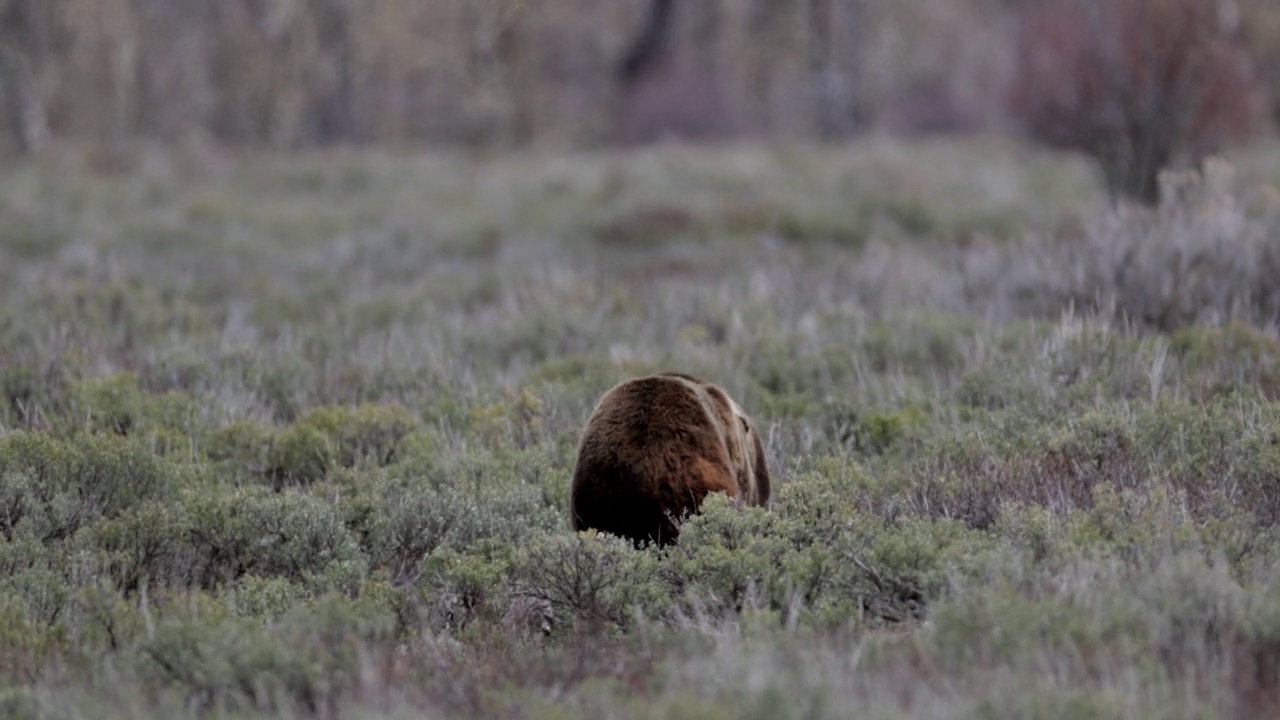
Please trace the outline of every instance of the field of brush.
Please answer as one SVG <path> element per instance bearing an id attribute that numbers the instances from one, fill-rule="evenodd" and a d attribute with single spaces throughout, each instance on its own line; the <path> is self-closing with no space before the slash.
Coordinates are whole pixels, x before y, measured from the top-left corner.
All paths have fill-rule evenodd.
<path id="1" fill-rule="evenodd" d="M 1280 711 L 1280 384 L 1280 147 L 1265 143 L 1170 181 L 1160 209 L 1110 208 L 1088 163 L 994 140 L 910 144 L 870 139 L 850 146 L 661 147 L 618 154 L 488 156 L 359 152 L 231 159 L 192 151 L 60 151 L 0 174 L 0 717 L 13 718 L 845 718 L 1248 718 Z M 660 551 L 570 531 L 566 500 L 579 432 L 598 395 L 625 376 L 676 369 L 720 383 L 756 420 L 775 479 L 771 509 L 738 509 L 717 498 L 686 526 L 678 546 Z"/>

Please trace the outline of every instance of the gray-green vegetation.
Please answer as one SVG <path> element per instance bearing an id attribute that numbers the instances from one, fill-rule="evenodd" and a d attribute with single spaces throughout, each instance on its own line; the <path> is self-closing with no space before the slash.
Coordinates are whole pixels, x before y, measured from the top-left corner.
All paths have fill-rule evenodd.
<path id="1" fill-rule="evenodd" d="M 1109 209 L 1085 162 L 992 141 L 907 146 L 874 141 L 846 148 L 659 148 L 622 155 L 484 158 L 347 153 L 235 160 L 142 152 L 123 174 L 104 174 L 78 153 L 59 150 L 0 178 L 0 717 L 486 717 L 819 718 L 823 717 L 1234 718 L 1270 716 L 1280 709 L 1280 458 L 1280 210 L 1264 147 L 1198 175 L 1173 177 L 1159 209 Z M 579 430 L 601 392 L 623 377 L 661 369 L 690 371 L 723 385 L 754 417 L 776 475 L 771 509 L 743 509 L 715 497 L 669 550 L 569 531 L 566 494 Z"/>

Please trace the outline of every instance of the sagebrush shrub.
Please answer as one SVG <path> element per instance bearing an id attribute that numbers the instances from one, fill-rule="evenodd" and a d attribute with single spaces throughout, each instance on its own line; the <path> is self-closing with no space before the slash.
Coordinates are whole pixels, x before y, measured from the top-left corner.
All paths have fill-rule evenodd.
<path id="1" fill-rule="evenodd" d="M 68 606 L 73 600 L 76 590 L 62 574 L 47 566 L 37 565 L 4 578 L 3 588 L 33 621 L 39 622 L 44 630 L 60 637 L 67 629 L 58 622 L 66 613 Z"/>
<path id="2" fill-rule="evenodd" d="M 92 431 L 114 433 L 120 435 L 127 435 L 137 430 L 152 409 L 149 395 L 138 386 L 136 376 L 125 373 L 102 379 L 82 382 L 73 389 L 71 413 L 73 417 L 83 418 L 84 427 Z"/>
<path id="3" fill-rule="evenodd" d="M 36 720 L 47 715 L 46 705 L 38 692 L 29 687 L 7 687 L 0 690 L 0 715 L 15 720 Z"/>
<path id="4" fill-rule="evenodd" d="M 395 461 L 397 447 L 401 440 L 418 426 L 419 421 L 407 408 L 398 403 L 377 404 L 367 403 L 355 407 L 335 406 L 316 407 L 305 412 L 297 422 L 302 425 L 316 429 L 330 440 L 334 448 L 334 459 L 342 467 L 351 467 L 365 462 L 379 467 Z"/>
<path id="5" fill-rule="evenodd" d="M 1274 218 L 1247 215 L 1235 184 L 1233 166 L 1219 159 L 1209 158 L 1201 171 L 1168 175 L 1169 196 L 1155 209 L 1123 208 L 1101 214 L 1078 231 L 1061 236 L 1047 234 L 1031 235 L 972 280 L 972 292 L 997 295 L 1020 315 L 1057 318 L 1066 313 L 1099 314 L 1167 333 L 1198 324 L 1218 324 L 1234 320 L 1265 327 L 1280 317 L 1280 236 L 1270 226 Z"/>
<path id="6" fill-rule="evenodd" d="M 1182 371 L 1187 375 L 1184 381 L 1195 395 L 1206 398 L 1230 392 L 1255 390 L 1263 397 L 1272 400 L 1280 398 L 1280 338 L 1236 320 L 1219 327 L 1199 325 L 1184 327 L 1171 335 L 1170 349 L 1180 361 Z"/>
<path id="7" fill-rule="evenodd" d="M 371 560 L 371 567 L 382 572 L 394 583 L 412 583 L 418 576 L 420 562 L 441 547 L 463 552 L 498 541 L 519 545 L 537 533 L 568 529 L 561 508 L 549 504 L 545 489 L 509 474 L 497 463 L 502 454 L 497 452 L 494 457 L 474 461 L 478 482 L 464 476 L 473 462 L 470 458 L 454 467 L 437 468 L 414 463 L 376 470 L 335 473 L 334 492 L 344 521 Z"/>
<path id="8" fill-rule="evenodd" d="M 266 473 L 273 487 L 299 486 L 306 487 L 323 479 L 334 464 L 335 447 L 333 441 L 322 431 L 308 424 L 296 423 L 274 434 L 268 451 Z"/>
<path id="9" fill-rule="evenodd" d="M 282 700 L 288 708 L 298 707 L 315 710 L 318 699 L 311 685 L 306 661 L 291 648 L 286 648 L 269 636 L 263 637 L 255 633 L 253 621 L 231 618 L 210 618 L 194 622 L 172 622 L 158 628 L 140 647 L 144 675 L 183 692 L 189 707 L 207 710 L 217 706 L 235 709 L 281 710 Z"/>
<path id="10" fill-rule="evenodd" d="M 461 632 L 477 617 L 494 623 L 504 614 L 511 601 L 512 590 L 511 575 L 516 552 L 513 546 L 496 540 L 479 544 L 464 552 L 449 546 L 440 547 L 423 558 L 415 570 L 424 591 L 422 600 L 428 619 L 436 626 Z"/>
<path id="11" fill-rule="evenodd" d="M 180 460 L 188 459 L 202 442 L 207 431 L 205 420 L 195 400 L 184 393 L 175 391 L 155 394 L 140 385 L 137 376 L 131 373 L 121 373 L 102 378 L 85 380 L 72 384 L 68 391 L 66 415 L 59 424 L 60 434 L 67 435 L 81 432 L 114 434 L 133 437 L 160 455 L 171 455 Z"/>
<path id="12" fill-rule="evenodd" d="M 736 507 L 721 493 L 712 493 L 704 500 L 700 513 L 690 518 L 681 528 L 681 542 L 669 556 L 664 569 L 689 611 L 717 618 L 743 610 L 756 610 L 780 607 L 789 588 L 782 587 L 781 565 L 783 558 L 791 549 L 786 537 L 779 533 L 779 519 L 764 509 L 756 507 Z"/>
<path id="13" fill-rule="evenodd" d="M 245 575 L 233 584 L 227 584 L 221 590 L 218 596 L 219 600 L 238 615 L 243 617 L 276 620 L 293 608 L 305 603 L 312 594 L 297 582 L 280 576 L 262 577 L 255 575 Z"/>
<path id="14" fill-rule="evenodd" d="M 72 372 L 65 358 L 50 357 L 38 360 L 24 358 L 0 350 L 0 417 L 6 426 L 31 430 L 48 429 L 52 422 L 67 405 Z M 5 335 L 1 342 L 20 348 L 23 344 L 20 338 Z"/>
<path id="15" fill-rule="evenodd" d="M 266 578 L 277 577 L 322 587 L 353 572 L 360 573 L 367 564 L 356 541 L 331 503 L 297 491 L 271 492 L 263 487 L 234 488 L 210 493 L 204 490 L 188 490 L 181 499 L 188 545 L 193 557 L 189 570 L 197 587 L 216 588 L 250 574 Z M 338 578 L 325 575 L 330 571 L 339 572 Z"/>
<path id="16" fill-rule="evenodd" d="M 285 473 L 280 451 L 272 455 L 273 430 L 261 424 L 249 421 L 241 421 L 226 425 L 210 436 L 204 448 L 205 454 L 220 469 L 220 474 L 236 482 L 251 480 L 261 481 L 265 477 L 269 478 L 276 472 Z"/>
<path id="17" fill-rule="evenodd" d="M 82 527 L 103 517 L 110 518 L 141 502 L 169 497 L 178 484 L 178 473 L 168 462 L 128 438 L 99 435 L 77 435 L 65 440 L 41 433 L 20 431 L 0 437 L 0 504 L 7 509 L 0 518 L 0 533 L 9 538 L 18 533 L 26 533 L 47 542 L 65 540 Z"/>
<path id="18" fill-rule="evenodd" d="M 514 563 L 515 594 L 546 601 L 560 620 L 554 626 L 595 633 L 611 628 L 627 628 L 642 618 L 660 618 L 666 614 L 671 600 L 668 589 L 659 576 L 656 549 L 636 550 L 629 541 L 613 536 L 583 532 L 575 535 L 546 535 L 536 538 L 518 551 Z"/>
<path id="19" fill-rule="evenodd" d="M 464 548 L 476 539 L 490 535 L 494 518 L 487 513 L 482 500 L 456 488 L 448 487 L 439 489 L 411 485 L 405 481 L 386 487 L 378 505 L 379 517 L 376 531 L 368 536 L 375 567 L 385 568 L 393 582 L 402 582 L 414 578 L 419 562 L 439 547 L 454 546 Z"/>
<path id="20" fill-rule="evenodd" d="M 371 404 L 352 406 L 320 406 L 309 409 L 288 425 L 275 431 L 253 422 L 237 422 L 226 426 L 210 437 L 206 452 L 211 459 L 224 465 L 233 477 L 261 476 L 277 489 L 287 486 L 308 486 L 325 479 L 332 469 L 361 466 L 380 467 L 397 461 L 400 445 L 421 423 L 407 408 L 397 403 Z M 430 448 L 430 440 L 419 438 L 417 445 Z"/>
<path id="21" fill-rule="evenodd" d="M 193 581 L 192 569 L 197 559 L 189 539 L 188 517 L 167 500 L 163 502 L 148 501 L 128 509 L 116 517 L 102 519 L 81 530 L 74 539 L 73 548 L 92 559 L 121 592 L 132 593 L 143 587 L 185 586 Z"/>
<path id="22" fill-rule="evenodd" d="M 130 651 L 147 630 L 147 618 L 133 599 L 122 596 L 112 581 L 103 580 L 83 585 L 75 594 L 68 613 L 67 624 L 74 652 L 82 657 L 91 657 L 99 653 L 117 653 Z"/>
<path id="23" fill-rule="evenodd" d="M 0 684 L 6 685 L 15 684 L 21 686 L 34 682 L 39 676 L 40 668 L 62 650 L 66 637 L 65 627 L 54 623 L 49 617 L 42 617 L 39 611 L 31 608 L 31 601 L 15 590 L 6 587 L 0 590 L 0 670 Z"/>

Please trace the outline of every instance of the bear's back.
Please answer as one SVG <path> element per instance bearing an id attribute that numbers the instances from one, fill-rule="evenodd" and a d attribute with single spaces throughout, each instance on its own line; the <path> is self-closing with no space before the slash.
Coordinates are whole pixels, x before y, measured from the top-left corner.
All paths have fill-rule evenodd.
<path id="1" fill-rule="evenodd" d="M 586 424 L 571 487 L 571 512 L 574 529 L 597 529 L 642 541 L 648 539 L 664 542 L 676 538 L 680 517 L 696 512 L 707 492 L 719 490 L 735 497 L 738 493 L 738 476 L 724 438 L 722 414 L 702 382 L 688 376 L 669 374 L 630 379 L 614 387 L 604 395 Z"/>

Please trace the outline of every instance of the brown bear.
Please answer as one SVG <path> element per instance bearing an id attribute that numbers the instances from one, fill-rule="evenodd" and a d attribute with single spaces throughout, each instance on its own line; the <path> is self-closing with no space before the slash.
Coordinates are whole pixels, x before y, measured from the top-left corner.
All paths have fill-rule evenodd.
<path id="1" fill-rule="evenodd" d="M 583 432 L 571 486 L 570 511 L 574 530 L 594 529 L 629 538 L 639 545 L 649 541 L 664 545 L 678 540 L 680 521 L 698 511 L 707 493 L 719 490 L 750 505 L 766 505 L 770 494 L 770 479 L 762 444 L 750 418 L 720 387 L 690 376 L 674 372 L 626 380 L 606 392 L 592 413 Z"/>

